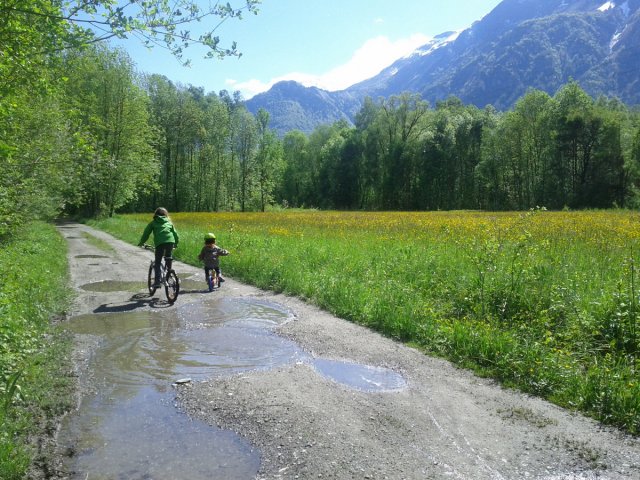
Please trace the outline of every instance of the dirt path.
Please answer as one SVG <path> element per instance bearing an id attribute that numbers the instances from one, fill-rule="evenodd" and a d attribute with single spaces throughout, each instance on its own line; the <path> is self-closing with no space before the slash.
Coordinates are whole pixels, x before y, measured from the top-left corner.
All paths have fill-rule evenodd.
<path id="1" fill-rule="evenodd" d="M 412 349 L 319 310 L 295 298 L 269 293 L 229 280 L 217 294 L 233 297 L 259 297 L 284 306 L 294 314 L 292 320 L 277 328 L 277 333 L 298 343 L 313 358 L 326 358 L 391 369 L 404 377 L 408 387 L 398 390 L 373 393 L 351 388 L 321 375 L 308 361 L 266 371 L 258 371 L 182 386 L 178 394 L 178 407 L 205 422 L 238 432 L 260 450 L 262 458 L 258 479 L 330 478 L 343 479 L 569 479 L 640 479 L 640 441 L 542 401 L 506 389 L 461 370 L 444 361 L 427 357 Z M 106 279 L 118 281 L 135 281 L 147 270 L 150 254 L 85 226 L 70 224 L 60 228 L 69 241 L 71 278 L 79 296 L 72 314 L 125 310 L 131 306 L 130 292 L 88 292 L 80 286 Z M 85 240 L 88 234 L 114 246 L 113 253 L 98 249 Z M 178 263 L 175 268 L 181 276 L 200 273 L 200 269 Z M 152 308 L 144 303 L 136 308 Z"/>

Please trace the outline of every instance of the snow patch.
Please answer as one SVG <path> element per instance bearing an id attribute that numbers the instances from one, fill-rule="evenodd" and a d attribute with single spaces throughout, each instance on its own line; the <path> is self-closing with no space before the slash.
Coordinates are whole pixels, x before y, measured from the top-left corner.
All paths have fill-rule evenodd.
<path id="1" fill-rule="evenodd" d="M 610 51 L 612 51 L 619 40 L 622 34 L 621 32 L 616 32 L 616 33 L 612 38 L 610 42 Z"/>
<path id="2" fill-rule="evenodd" d="M 437 37 L 431 43 L 420 49 L 415 52 L 417 55 L 424 56 L 428 55 L 432 53 L 436 50 L 446 45 L 455 41 L 459 36 L 463 30 L 453 32 L 446 37 L 441 38 Z"/>
<path id="3" fill-rule="evenodd" d="M 598 8 L 599 11 L 604 12 L 614 8 L 616 6 L 614 2 L 608 1 Z"/>

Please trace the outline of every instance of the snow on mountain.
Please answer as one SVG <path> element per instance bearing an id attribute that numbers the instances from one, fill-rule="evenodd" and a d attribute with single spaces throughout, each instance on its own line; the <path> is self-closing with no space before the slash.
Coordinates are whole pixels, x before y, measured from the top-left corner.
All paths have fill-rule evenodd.
<path id="1" fill-rule="evenodd" d="M 610 2 L 607 2 L 598 8 L 599 11 L 604 12 L 615 7 L 616 6 L 614 2 L 608 1 Z"/>

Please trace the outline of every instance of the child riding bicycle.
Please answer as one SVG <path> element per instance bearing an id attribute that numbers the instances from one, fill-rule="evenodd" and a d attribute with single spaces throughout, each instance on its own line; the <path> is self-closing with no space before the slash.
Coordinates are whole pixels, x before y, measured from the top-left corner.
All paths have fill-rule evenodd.
<path id="1" fill-rule="evenodd" d="M 225 281 L 221 274 L 219 263 L 219 256 L 225 256 L 230 253 L 226 250 L 221 248 L 216 245 L 216 236 L 212 233 L 207 233 L 204 237 L 205 244 L 202 248 L 198 258 L 200 260 L 204 263 L 205 278 L 208 283 L 210 271 L 213 270 L 217 273 L 220 282 Z"/>
<path id="2" fill-rule="evenodd" d="M 177 248 L 179 240 L 179 235 L 171 221 L 165 208 L 160 207 L 155 210 L 153 219 L 146 227 L 138 244 L 141 247 L 153 232 L 155 251 L 155 288 L 160 287 L 161 271 L 161 263 L 164 256 L 165 264 L 168 272 L 172 270 L 172 252 L 174 248 Z"/>

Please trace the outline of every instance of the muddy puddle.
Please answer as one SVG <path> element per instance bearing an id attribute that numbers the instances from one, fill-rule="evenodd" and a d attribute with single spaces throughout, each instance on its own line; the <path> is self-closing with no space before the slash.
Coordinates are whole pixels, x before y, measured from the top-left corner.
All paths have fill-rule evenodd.
<path id="1" fill-rule="evenodd" d="M 89 314 L 73 317 L 67 327 L 76 334 L 97 340 L 99 346 L 91 359 L 90 374 L 91 392 L 84 397 L 78 413 L 68 418 L 59 436 L 59 445 L 69 454 L 66 466 L 71 478 L 112 479 L 249 479 L 254 477 L 260 465 L 260 453 L 235 433 L 213 427 L 183 415 L 174 405 L 176 388 L 184 381 L 198 381 L 253 370 L 262 370 L 299 362 L 308 362 L 322 375 L 351 388 L 367 391 L 396 390 L 405 386 L 402 377 L 388 370 L 343 362 L 313 358 L 293 342 L 275 334 L 272 328 L 292 318 L 290 314 L 279 306 L 250 299 L 232 299 L 212 295 L 206 299 L 180 305 L 170 311 L 143 310 L 120 313 Z"/>

